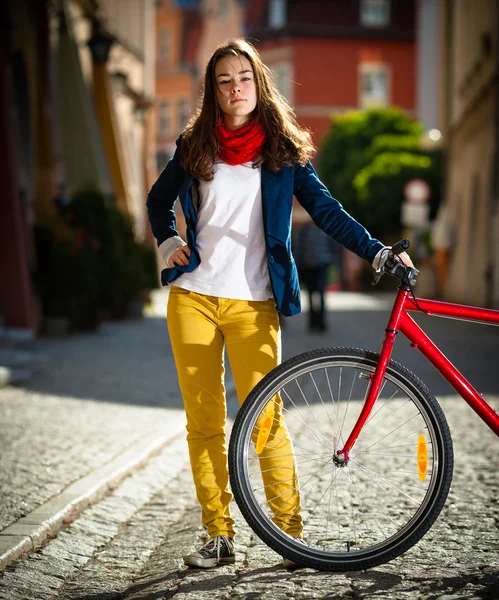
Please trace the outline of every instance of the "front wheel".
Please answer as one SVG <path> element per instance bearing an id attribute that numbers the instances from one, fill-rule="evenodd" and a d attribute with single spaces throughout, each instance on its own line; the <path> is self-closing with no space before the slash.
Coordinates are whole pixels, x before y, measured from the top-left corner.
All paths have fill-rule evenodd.
<path id="1" fill-rule="evenodd" d="M 414 374 L 394 361 L 390 361 L 376 403 L 345 464 L 335 454 L 342 448 L 358 417 L 379 358 L 377 353 L 351 348 L 327 348 L 306 353 L 288 360 L 268 374 L 255 388 L 244 403 L 236 418 L 230 439 L 229 466 L 234 497 L 248 524 L 265 543 L 277 552 L 301 565 L 323 570 L 346 571 L 373 567 L 391 560 L 412 547 L 430 528 L 444 505 L 452 479 L 453 451 L 449 429 L 443 413 L 434 396 Z"/>

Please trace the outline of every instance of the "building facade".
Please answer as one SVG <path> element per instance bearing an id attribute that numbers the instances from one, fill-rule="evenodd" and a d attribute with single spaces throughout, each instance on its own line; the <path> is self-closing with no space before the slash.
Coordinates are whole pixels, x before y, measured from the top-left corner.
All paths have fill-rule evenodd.
<path id="1" fill-rule="evenodd" d="M 85 4 L 73 0 L 67 3 L 67 14 L 78 51 L 78 57 L 86 89 L 90 91 L 102 148 L 111 186 L 111 193 L 122 210 L 132 217 L 138 239 L 145 239 L 148 229 L 144 206 L 144 199 L 156 172 L 153 167 L 154 139 L 151 135 L 152 109 L 155 90 L 154 63 L 155 59 L 155 0 L 99 0 L 94 12 L 85 8 Z M 72 77 L 61 72 L 61 86 Z"/>
<path id="2" fill-rule="evenodd" d="M 447 178 L 445 200 L 440 217 L 447 220 L 451 236 L 449 250 L 450 254 L 445 297 L 453 301 L 499 308 L 499 49 L 499 9 L 495 0 L 445 0 L 443 4 L 442 33 L 441 37 L 445 63 L 445 79 L 443 105 L 444 138 L 447 155 Z"/>
<path id="3" fill-rule="evenodd" d="M 396 105 L 413 114 L 416 106 L 415 74 L 416 70 L 415 25 L 415 5 L 413 0 L 347 0 L 340 2 L 325 0 L 254 0 L 247 9 L 247 34 L 257 45 L 263 60 L 273 71 L 278 88 L 294 108 L 299 123 L 311 129 L 318 147 L 330 126 L 332 115 L 356 109 Z"/>
<path id="4" fill-rule="evenodd" d="M 202 80 L 206 63 L 218 44 L 228 39 L 242 36 L 244 15 L 243 2 L 234 0 L 159 0 L 157 4 L 156 23 L 156 99 L 155 104 L 157 116 L 157 169 L 162 169 L 175 150 L 175 141 L 180 133 L 185 127 L 189 118 L 198 105 L 202 92 Z"/>
<path id="5" fill-rule="evenodd" d="M 156 164 L 158 171 L 162 170 L 175 152 L 175 142 L 181 132 L 185 127 L 190 117 L 199 105 L 202 95 L 204 71 L 208 60 L 218 44 L 228 39 L 243 36 L 244 3 L 239 0 L 158 0 L 156 16 L 156 87 L 155 110 L 157 118 L 156 135 Z M 182 236 L 185 232 L 185 220 L 177 204 L 177 228 Z"/>
<path id="6" fill-rule="evenodd" d="M 37 223 L 54 215 L 60 202 L 83 189 L 97 189 L 132 218 L 137 238 L 144 239 L 147 234 L 144 199 L 155 174 L 151 108 L 155 82 L 154 73 L 155 32 L 154 23 L 155 0 L 9 0 L 0 7 L 0 25 L 2 32 L 0 47 L 0 93 L 2 129 L 5 133 L 0 140 L 0 150 L 4 187 L 0 223 L 0 275 L 3 283 L 0 298 L 0 319 L 5 327 L 23 332 L 28 337 L 36 335 L 41 321 L 34 228 Z"/>

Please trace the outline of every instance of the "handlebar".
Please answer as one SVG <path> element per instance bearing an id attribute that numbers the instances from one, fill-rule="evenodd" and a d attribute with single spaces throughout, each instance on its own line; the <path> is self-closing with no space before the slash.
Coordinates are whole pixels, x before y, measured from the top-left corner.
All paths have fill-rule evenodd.
<path id="1" fill-rule="evenodd" d="M 398 255 L 403 252 L 409 249 L 410 247 L 410 242 L 408 239 L 404 238 L 392 246 L 391 251 L 394 255 Z"/>
<path id="2" fill-rule="evenodd" d="M 420 271 L 412 267 L 407 267 L 397 256 L 410 248 L 410 241 L 407 239 L 403 239 L 393 245 L 389 252 L 388 257 L 381 272 L 372 284 L 375 285 L 379 280 L 382 274 L 386 273 L 395 277 L 401 281 L 401 286 L 406 289 L 410 290 L 412 286 L 416 284 L 416 279 Z"/>

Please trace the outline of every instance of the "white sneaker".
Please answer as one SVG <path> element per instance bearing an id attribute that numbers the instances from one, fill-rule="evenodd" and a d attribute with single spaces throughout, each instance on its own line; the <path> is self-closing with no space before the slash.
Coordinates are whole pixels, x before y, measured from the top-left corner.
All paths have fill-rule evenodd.
<path id="1" fill-rule="evenodd" d="M 211 568 L 223 564 L 231 564 L 235 562 L 234 542 L 229 536 L 215 536 L 202 546 L 198 551 L 183 557 L 184 565 L 201 568 Z"/>

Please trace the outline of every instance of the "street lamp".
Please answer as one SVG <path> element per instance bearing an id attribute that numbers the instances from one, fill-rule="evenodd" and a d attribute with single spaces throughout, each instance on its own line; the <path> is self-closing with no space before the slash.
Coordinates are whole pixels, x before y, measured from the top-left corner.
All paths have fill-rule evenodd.
<path id="1" fill-rule="evenodd" d="M 94 33 L 87 43 L 90 49 L 93 59 L 96 64 L 104 64 L 107 62 L 110 50 L 114 40 L 110 35 L 101 30 L 98 23 L 94 23 Z"/>

